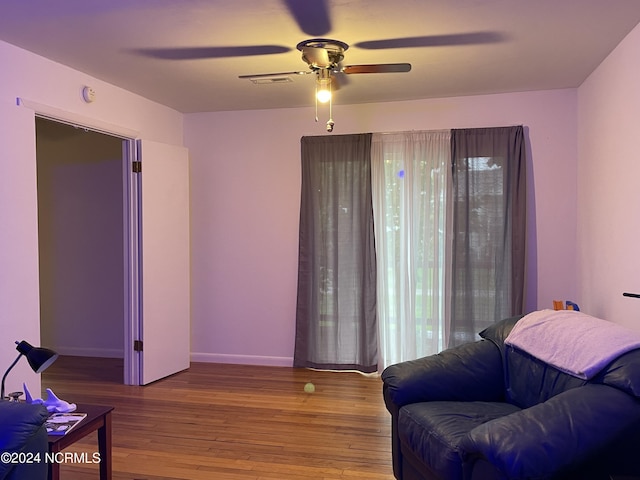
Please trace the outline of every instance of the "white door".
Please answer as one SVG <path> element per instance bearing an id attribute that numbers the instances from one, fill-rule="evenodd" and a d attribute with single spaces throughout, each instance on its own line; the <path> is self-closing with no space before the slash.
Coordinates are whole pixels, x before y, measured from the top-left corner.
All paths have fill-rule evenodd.
<path id="1" fill-rule="evenodd" d="M 139 335 L 142 345 L 138 352 L 139 384 L 144 385 L 188 368 L 190 359 L 190 288 L 189 175 L 188 150 L 183 147 L 163 144 L 141 139 L 138 143 L 138 157 L 142 168 L 139 174 L 140 226 L 139 236 L 140 248 L 140 307 Z"/>

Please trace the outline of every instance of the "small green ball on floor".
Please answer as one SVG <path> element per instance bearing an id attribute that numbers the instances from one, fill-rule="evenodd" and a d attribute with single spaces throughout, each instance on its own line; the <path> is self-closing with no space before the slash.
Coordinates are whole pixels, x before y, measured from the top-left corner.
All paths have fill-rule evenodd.
<path id="1" fill-rule="evenodd" d="M 304 391 L 307 393 L 314 393 L 315 391 L 315 387 L 313 383 L 309 382 L 307 383 L 306 383 L 304 387 Z"/>

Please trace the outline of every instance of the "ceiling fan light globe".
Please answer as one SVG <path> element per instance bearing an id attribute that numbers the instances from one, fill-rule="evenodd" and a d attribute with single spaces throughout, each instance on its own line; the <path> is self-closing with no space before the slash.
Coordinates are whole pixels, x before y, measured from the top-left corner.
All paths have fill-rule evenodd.
<path id="1" fill-rule="evenodd" d="M 332 96 L 330 91 L 325 89 L 322 89 L 317 91 L 316 97 L 319 103 L 326 103 L 330 101 Z"/>

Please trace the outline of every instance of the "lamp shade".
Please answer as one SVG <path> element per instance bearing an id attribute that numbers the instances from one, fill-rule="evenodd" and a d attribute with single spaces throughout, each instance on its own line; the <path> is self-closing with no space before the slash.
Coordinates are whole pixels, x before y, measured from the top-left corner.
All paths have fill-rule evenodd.
<path id="1" fill-rule="evenodd" d="M 40 373 L 45 370 L 58 358 L 58 354 L 52 350 L 42 347 L 34 347 L 25 341 L 22 341 L 17 344 L 16 350 L 26 357 L 29 364 L 35 373 Z"/>
<path id="2" fill-rule="evenodd" d="M 0 401 L 5 400 L 5 381 L 7 376 L 11 370 L 17 363 L 23 355 L 27 358 L 29 364 L 35 373 L 40 373 L 46 369 L 58 358 L 58 354 L 50 349 L 39 347 L 34 347 L 24 340 L 20 342 L 16 341 L 17 346 L 16 349 L 19 353 L 18 356 L 5 372 L 0 385 Z"/>

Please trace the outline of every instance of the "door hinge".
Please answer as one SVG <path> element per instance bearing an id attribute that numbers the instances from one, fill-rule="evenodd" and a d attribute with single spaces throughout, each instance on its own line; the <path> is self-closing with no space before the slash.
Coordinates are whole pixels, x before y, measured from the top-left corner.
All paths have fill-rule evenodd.
<path id="1" fill-rule="evenodd" d="M 143 350 L 143 344 L 142 340 L 134 340 L 133 350 L 136 352 L 142 352 Z"/>
<path id="2" fill-rule="evenodd" d="M 140 161 L 133 161 L 132 164 L 132 169 L 133 173 L 141 173 L 141 170 L 142 166 Z"/>

